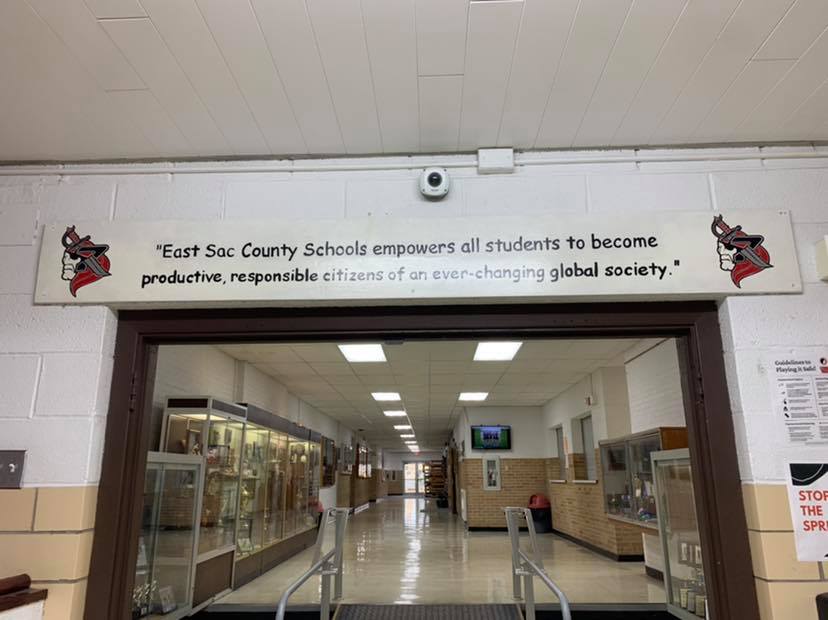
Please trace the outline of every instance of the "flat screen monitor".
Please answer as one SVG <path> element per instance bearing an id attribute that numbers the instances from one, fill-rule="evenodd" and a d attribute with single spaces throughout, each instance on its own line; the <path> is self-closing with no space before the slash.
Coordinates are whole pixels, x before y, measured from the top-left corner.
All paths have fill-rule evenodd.
<path id="1" fill-rule="evenodd" d="M 510 450 L 512 446 L 511 430 L 511 426 L 495 425 L 471 426 L 472 450 Z"/>

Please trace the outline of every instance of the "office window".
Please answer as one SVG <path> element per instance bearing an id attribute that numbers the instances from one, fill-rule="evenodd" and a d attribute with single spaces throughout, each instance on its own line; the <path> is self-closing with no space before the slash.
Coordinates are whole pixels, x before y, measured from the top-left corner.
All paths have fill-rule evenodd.
<path id="1" fill-rule="evenodd" d="M 588 479 L 593 480 L 597 479 L 596 466 L 596 458 L 591 415 L 583 417 L 580 421 L 584 455 Z"/>
<path id="2" fill-rule="evenodd" d="M 564 444 L 563 427 L 558 427 L 554 429 L 557 453 L 559 459 L 560 479 L 566 479 L 566 457 L 564 451 Z"/>

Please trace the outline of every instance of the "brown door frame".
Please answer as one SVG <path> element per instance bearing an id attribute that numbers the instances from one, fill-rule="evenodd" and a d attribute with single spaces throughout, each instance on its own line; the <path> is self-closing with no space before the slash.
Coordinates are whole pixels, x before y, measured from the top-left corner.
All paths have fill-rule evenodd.
<path id="1" fill-rule="evenodd" d="M 114 365 L 85 612 L 89 620 L 129 619 L 133 576 L 136 561 L 149 430 L 148 426 L 155 344 L 271 341 L 340 341 L 370 338 L 395 339 L 431 339 L 493 337 L 556 338 L 664 336 L 677 338 L 685 385 L 685 407 L 699 521 L 711 613 L 717 620 L 759 617 L 755 589 L 716 305 L 712 302 L 675 303 L 482 305 L 288 309 L 178 310 L 120 311 Z"/>

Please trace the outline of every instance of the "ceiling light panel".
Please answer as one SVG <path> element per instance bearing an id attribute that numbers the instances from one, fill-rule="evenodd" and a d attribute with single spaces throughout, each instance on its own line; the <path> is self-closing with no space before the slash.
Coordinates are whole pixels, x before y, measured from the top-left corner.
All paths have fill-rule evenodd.
<path id="1" fill-rule="evenodd" d="M 472 402 L 476 402 L 485 401 L 488 396 L 488 392 L 461 392 L 459 396 L 460 401 Z"/>
<path id="2" fill-rule="evenodd" d="M 347 345 L 338 345 L 338 347 L 347 361 L 352 363 L 375 362 L 387 362 L 383 348 L 381 344 L 349 344 Z"/>
<path id="3" fill-rule="evenodd" d="M 384 415 L 388 417 L 405 417 L 407 414 L 405 410 L 385 410 L 387 411 L 383 411 Z"/>
<path id="4" fill-rule="evenodd" d="M 388 402 L 401 401 L 401 395 L 397 392 L 372 392 L 372 396 L 376 401 L 383 402 Z"/>
<path id="5" fill-rule="evenodd" d="M 511 361 L 515 356 L 523 343 L 521 342 L 482 342 L 477 345 L 474 356 L 474 361 Z"/>
<path id="6" fill-rule="evenodd" d="M 398 430 L 411 430 L 413 426 L 409 425 L 394 425 L 393 429 Z"/>
<path id="7" fill-rule="evenodd" d="M 409 434 L 401 434 L 400 437 L 404 439 L 408 439 L 416 437 L 415 436 L 415 434 L 411 433 Z"/>

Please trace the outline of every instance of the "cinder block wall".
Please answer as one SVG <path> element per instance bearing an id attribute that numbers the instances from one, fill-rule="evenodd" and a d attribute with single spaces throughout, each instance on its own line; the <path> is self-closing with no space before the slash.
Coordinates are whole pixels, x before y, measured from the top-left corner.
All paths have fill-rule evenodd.
<path id="1" fill-rule="evenodd" d="M 545 475 L 546 469 L 546 459 L 501 458 L 501 490 L 483 490 L 483 467 L 481 459 L 467 458 L 461 462 L 461 476 L 463 487 L 466 491 L 468 528 L 506 528 L 506 523 L 502 508 L 509 506 L 527 506 L 531 494 L 546 493 Z"/>
<path id="2" fill-rule="evenodd" d="M 414 188 L 418 172 L 401 170 L 334 173 L 250 173 L 158 174 L 74 176 L 70 166 L 33 176 L 0 176 L 0 375 L 5 378 L 0 406 L 0 447 L 29 450 L 24 482 L 26 489 L 98 485 L 116 322 L 114 312 L 98 307 L 34 307 L 32 301 L 42 225 L 90 220 L 280 218 L 286 221 L 303 217 L 456 217 L 465 215 L 587 213 L 597 217 L 634 211 L 716 210 L 790 209 L 805 283 L 804 294 L 729 298 L 720 304 L 720 317 L 737 440 L 739 463 L 749 513 L 776 515 L 786 505 L 752 498 L 779 497 L 787 458 L 824 459 L 824 450 L 788 449 L 771 409 L 763 356 L 797 346 L 819 349 L 828 345 L 828 289 L 816 276 L 813 244 L 828 233 L 828 158 L 777 160 L 776 154 L 825 155 L 824 146 L 693 150 L 706 160 L 644 163 L 538 165 L 518 169 L 515 174 L 479 176 L 472 166 L 452 170 L 452 193 L 440 204 L 421 201 Z M 754 535 L 773 532 L 762 521 L 752 520 L 754 560 L 772 552 L 781 558 L 773 572 L 755 568 L 762 620 L 815 619 L 814 594 L 828 590 L 828 581 L 793 559 L 793 538 Z M 81 609 L 51 594 L 45 609 L 48 617 L 75 620 Z M 38 579 L 38 584 L 60 588 L 77 573 L 68 570 L 64 576 Z M 85 567 L 89 550 L 77 544 L 77 566 Z M 718 161 L 720 153 L 745 156 L 746 160 Z M 717 261 L 713 239 L 709 246 L 697 248 Z M 7 555 L 8 536 L 0 536 L 0 558 Z M 381 159 L 389 164 L 411 162 L 407 157 Z M 656 151 L 680 159 L 687 151 Z M 636 155 L 631 151 L 615 151 L 613 155 Z M 583 153 L 566 154 L 575 162 Z"/>

